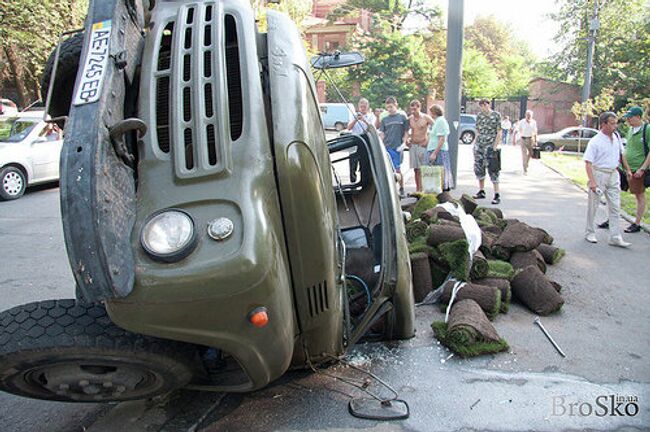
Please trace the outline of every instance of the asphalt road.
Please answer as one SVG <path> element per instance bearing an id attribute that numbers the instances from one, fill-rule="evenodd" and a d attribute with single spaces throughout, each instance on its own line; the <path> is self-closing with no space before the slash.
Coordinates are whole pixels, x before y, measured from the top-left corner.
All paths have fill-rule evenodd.
<path id="1" fill-rule="evenodd" d="M 515 303 L 508 314 L 499 316 L 494 323 L 498 332 L 510 343 L 509 352 L 470 360 L 455 358 L 433 338 L 430 323 L 443 317 L 437 307 L 425 306 L 417 308 L 417 335 L 413 340 L 396 343 L 359 345 L 349 358 L 354 364 L 367 368 L 395 387 L 412 411 L 408 420 L 387 423 L 356 419 L 347 412 L 348 399 L 363 393 L 330 377 L 334 374 L 349 378 L 365 378 L 355 371 L 340 365 L 318 374 L 294 373 L 272 386 L 252 394 L 230 395 L 178 392 L 163 400 L 127 403 L 112 407 L 37 402 L 0 394 L 0 431 L 46 430 L 76 431 L 87 425 L 90 432 L 119 431 L 339 431 L 350 430 L 399 431 L 514 430 L 650 430 L 650 322 L 646 316 L 650 307 L 650 265 L 650 237 L 643 233 L 625 236 L 634 244 L 628 251 L 606 245 L 606 232 L 598 232 L 599 244 L 593 245 L 583 241 L 587 194 L 534 160 L 528 176 L 521 175 L 519 148 L 507 147 L 503 149 L 502 208 L 506 216 L 546 228 L 555 238 L 555 244 L 566 249 L 568 254 L 558 265 L 549 267 L 548 275 L 563 285 L 566 304 L 560 313 L 542 319 L 545 326 L 568 355 L 562 359 L 532 322 L 534 315 Z M 3 264 L 0 309 L 36 299 L 72 296 L 73 286 L 64 252 L 58 211 L 58 188 L 36 191 L 15 202 L 0 203 L 0 244 L 6 252 Z M 458 189 L 453 194 L 475 193 L 470 146 L 461 146 Z M 619 415 L 608 408 L 607 415 L 601 416 L 595 401 L 611 396 L 636 397 L 638 401 L 620 405 L 636 415 Z M 406 174 L 407 184 L 412 183 L 412 174 Z M 384 391 L 374 383 L 371 390 Z M 599 221 L 606 213 L 600 209 Z"/>

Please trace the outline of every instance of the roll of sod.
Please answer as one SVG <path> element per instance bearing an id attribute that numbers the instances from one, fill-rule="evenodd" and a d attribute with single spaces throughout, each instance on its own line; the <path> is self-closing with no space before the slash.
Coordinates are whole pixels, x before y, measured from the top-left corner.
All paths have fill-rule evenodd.
<path id="1" fill-rule="evenodd" d="M 460 199 L 460 202 L 466 214 L 471 214 L 475 211 L 478 206 L 476 202 L 471 196 L 467 194 L 463 194 Z"/>
<path id="2" fill-rule="evenodd" d="M 425 221 L 419 220 L 414 220 L 406 225 L 406 235 L 408 242 L 413 242 L 417 239 L 425 236 L 427 231 L 428 225 Z"/>
<path id="3" fill-rule="evenodd" d="M 468 249 L 468 242 L 464 239 L 444 243 L 438 246 L 441 255 L 450 269 L 450 274 L 459 280 L 465 281 L 469 280 L 469 275 L 471 266 L 470 255 Z"/>
<path id="4" fill-rule="evenodd" d="M 553 265 L 560 261 L 564 257 L 565 253 L 565 249 L 555 247 L 547 244 L 541 243 L 536 249 L 542 256 L 547 264 Z"/>
<path id="5" fill-rule="evenodd" d="M 470 272 L 470 279 L 474 280 L 475 279 L 485 278 L 489 272 L 489 268 L 488 261 L 480 250 L 475 253 L 475 254 L 472 260 L 472 264 Z"/>
<path id="6" fill-rule="evenodd" d="M 437 197 L 438 203 L 442 204 L 448 202 L 457 202 L 449 192 L 443 192 L 437 195 Z"/>
<path id="7" fill-rule="evenodd" d="M 534 265 L 538 267 L 542 273 L 546 273 L 547 267 L 544 259 L 542 255 L 535 249 L 527 252 L 514 252 L 512 253 L 509 261 L 515 270 L 520 270 L 530 265 Z"/>
<path id="8" fill-rule="evenodd" d="M 442 244 L 459 240 L 465 239 L 465 234 L 462 228 L 457 226 L 433 224 L 429 226 L 427 233 L 427 243 L 432 246 L 437 246 Z"/>
<path id="9" fill-rule="evenodd" d="M 538 315 L 548 315 L 559 310 L 564 303 L 563 298 L 545 275 L 541 272 L 537 266 L 529 266 L 515 274 L 511 282 L 512 292 L 516 299 Z"/>
<path id="10" fill-rule="evenodd" d="M 510 253 L 517 251 L 521 252 L 530 251 L 540 245 L 544 239 L 544 233 L 538 229 L 533 228 L 524 223 L 514 220 L 509 220 L 502 233 L 494 244 L 491 252 L 497 257 L 501 259 L 507 259 Z"/>
<path id="11" fill-rule="evenodd" d="M 432 289 L 432 275 L 428 255 L 424 253 L 410 254 L 412 276 L 413 286 L 413 290 L 415 302 L 421 302 L 424 298 Z"/>
<path id="12" fill-rule="evenodd" d="M 509 348 L 505 340 L 501 339 L 493 326 L 489 321 L 478 304 L 472 300 L 463 300 L 453 305 L 450 314 L 448 323 L 440 322 L 431 323 L 435 336 L 445 346 L 462 357 L 472 357 L 484 354 L 489 354 L 504 351 Z"/>
<path id="13" fill-rule="evenodd" d="M 501 304 L 501 292 L 497 287 L 476 284 L 470 282 L 461 287 L 457 292 L 455 302 L 462 300 L 469 299 L 476 301 L 481 308 L 491 320 L 500 312 Z M 448 281 L 444 286 L 440 300 L 441 304 L 447 305 L 450 301 L 455 281 Z"/>
<path id="14" fill-rule="evenodd" d="M 511 264 L 507 262 L 499 260 L 488 260 L 489 271 L 487 277 L 496 278 L 500 278 L 504 279 L 511 280 L 514 274 L 514 270 Z"/>
<path id="15" fill-rule="evenodd" d="M 485 278 L 472 281 L 472 283 L 491 287 L 495 287 L 500 290 L 501 296 L 501 302 L 500 313 L 506 313 L 508 312 L 511 299 L 511 287 L 510 283 L 507 279 L 497 278 Z"/>
<path id="16" fill-rule="evenodd" d="M 438 203 L 438 202 L 435 196 L 430 194 L 423 194 L 418 200 L 414 207 L 412 214 L 412 219 L 420 219 L 423 213 L 428 210 L 435 207 Z"/>

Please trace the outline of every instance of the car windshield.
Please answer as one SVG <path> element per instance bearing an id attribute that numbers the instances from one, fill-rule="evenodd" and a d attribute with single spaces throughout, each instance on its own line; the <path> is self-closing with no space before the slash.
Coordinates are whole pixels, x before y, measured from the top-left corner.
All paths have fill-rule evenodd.
<path id="1" fill-rule="evenodd" d="M 29 120 L 17 120 L 13 121 L 0 123 L 0 142 L 20 142 L 32 131 L 38 122 Z"/>

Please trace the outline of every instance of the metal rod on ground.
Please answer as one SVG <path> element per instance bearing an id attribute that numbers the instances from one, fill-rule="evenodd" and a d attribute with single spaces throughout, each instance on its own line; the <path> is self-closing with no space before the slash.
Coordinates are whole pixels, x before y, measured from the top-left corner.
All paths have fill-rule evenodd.
<path id="1" fill-rule="evenodd" d="M 550 335 L 547 331 L 542 324 L 540 319 L 538 315 L 536 318 L 535 316 L 534 322 L 542 331 L 547 338 L 562 357 L 566 357 L 566 355 L 559 346 Z"/>
<path id="2" fill-rule="evenodd" d="M 450 126 L 450 132 L 448 141 L 454 185 L 456 185 L 457 181 L 458 141 L 459 137 L 458 130 L 460 123 L 461 89 L 463 39 L 464 35 L 463 26 L 464 0 L 449 0 L 448 5 L 448 24 L 446 73 L 445 88 L 445 114 Z"/>

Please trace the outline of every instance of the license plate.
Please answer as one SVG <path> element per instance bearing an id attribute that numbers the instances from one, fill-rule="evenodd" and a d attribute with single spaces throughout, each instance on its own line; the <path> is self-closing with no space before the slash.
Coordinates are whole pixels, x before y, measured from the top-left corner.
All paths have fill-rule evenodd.
<path id="1" fill-rule="evenodd" d="M 74 101 L 74 105 L 81 105 L 91 103 L 98 101 L 101 94 L 101 89 L 108 62 L 109 54 L 109 47 L 111 32 L 111 19 L 93 24 L 91 35 L 81 78 L 77 90 Z"/>

